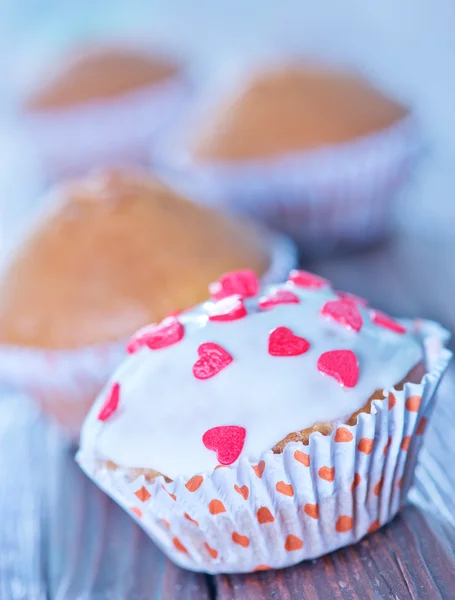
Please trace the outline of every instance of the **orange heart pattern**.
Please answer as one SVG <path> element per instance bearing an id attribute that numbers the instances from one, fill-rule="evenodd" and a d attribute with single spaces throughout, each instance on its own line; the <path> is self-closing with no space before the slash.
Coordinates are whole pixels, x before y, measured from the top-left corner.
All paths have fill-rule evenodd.
<path id="1" fill-rule="evenodd" d="M 234 487 L 235 491 L 241 495 L 245 500 L 247 500 L 249 496 L 249 488 L 245 485 L 241 487 L 234 485 Z"/>

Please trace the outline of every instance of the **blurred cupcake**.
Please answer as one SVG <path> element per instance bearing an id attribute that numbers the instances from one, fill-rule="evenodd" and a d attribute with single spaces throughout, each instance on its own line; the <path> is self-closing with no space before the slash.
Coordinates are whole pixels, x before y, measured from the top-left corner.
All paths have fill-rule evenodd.
<path id="1" fill-rule="evenodd" d="M 372 241 L 387 230 L 390 223 L 389 202 L 405 178 L 416 145 L 415 126 L 408 109 L 374 89 L 368 82 L 350 73 L 294 64 L 251 74 L 227 90 L 209 95 L 162 146 L 155 159 L 169 178 L 193 192 L 206 202 L 215 201 L 232 210 L 248 213 L 290 234 L 305 247 L 329 247 L 341 242 L 359 242 Z"/>
<path id="2" fill-rule="evenodd" d="M 185 92 L 185 70 L 182 65 L 167 57 L 121 46 L 100 46 L 69 53 L 49 68 L 25 100 L 23 108 L 25 125 L 32 141 L 38 150 L 47 174 L 52 178 L 83 173 L 92 167 L 132 164 L 145 164 L 150 147 L 156 133 L 172 114 Z"/>
<path id="3" fill-rule="evenodd" d="M 92 401 L 125 351 L 126 340 L 138 327 L 151 322 L 158 322 L 176 308 L 183 309 L 204 299 L 207 286 L 223 270 L 235 268 L 255 270 L 260 276 L 284 277 L 287 269 L 295 260 L 293 248 L 285 239 L 272 236 L 246 223 L 228 219 L 179 197 L 157 181 L 136 173 L 111 171 L 88 177 L 57 189 L 53 201 L 12 257 L 0 281 L 0 383 L 28 389 L 64 427 L 76 432 Z"/>
<path id="4" fill-rule="evenodd" d="M 204 306 L 178 316 L 180 336 L 171 336 L 155 328 L 140 332 L 132 339 L 133 356 L 116 372 L 90 412 L 83 427 L 78 462 L 91 478 L 133 515 L 170 558 L 185 568 L 213 573 L 238 572 L 282 568 L 353 543 L 392 519 L 404 501 L 412 477 L 426 422 L 433 405 L 435 391 L 452 354 L 441 347 L 447 333 L 431 322 L 399 322 L 352 297 L 337 294 L 325 279 L 303 271 L 293 271 L 287 284 L 265 287 L 252 296 L 237 286 L 229 299 L 205 302 Z"/>

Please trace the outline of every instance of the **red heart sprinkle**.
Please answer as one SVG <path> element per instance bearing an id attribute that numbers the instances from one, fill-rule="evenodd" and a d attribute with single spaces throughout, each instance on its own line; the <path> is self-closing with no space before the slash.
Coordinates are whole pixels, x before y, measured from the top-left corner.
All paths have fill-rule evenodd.
<path id="1" fill-rule="evenodd" d="M 336 294 L 342 299 L 346 301 L 350 301 L 360 306 L 364 307 L 368 306 L 368 302 L 363 298 L 354 294 L 348 292 L 340 291 L 336 291 Z"/>
<path id="2" fill-rule="evenodd" d="M 362 317 L 356 305 L 351 301 L 347 301 L 343 299 L 338 299 L 340 300 L 329 301 L 325 303 L 321 310 L 321 315 L 332 318 L 337 322 L 357 332 L 361 330 L 363 323 Z"/>
<path id="3" fill-rule="evenodd" d="M 397 333 L 402 334 L 406 333 L 406 329 L 400 324 L 390 317 L 384 313 L 378 310 L 371 310 L 370 315 L 372 320 L 376 325 L 381 326 Z"/>
<path id="4" fill-rule="evenodd" d="M 214 300 L 220 300 L 229 296 L 236 295 L 243 297 L 252 297 L 258 294 L 259 288 L 259 281 L 254 271 L 247 269 L 227 273 L 221 276 L 218 281 L 210 284 L 209 289 L 211 295 Z"/>
<path id="5" fill-rule="evenodd" d="M 269 336 L 268 351 L 271 356 L 295 356 L 303 354 L 308 351 L 310 344 L 307 340 L 294 334 L 289 328 L 281 326 L 275 329 L 271 332 Z"/>
<path id="6" fill-rule="evenodd" d="M 232 356 L 218 344 L 211 342 L 204 342 L 198 348 L 198 353 L 200 357 L 193 366 L 193 375 L 198 379 L 203 380 L 208 379 L 219 373 L 223 369 L 229 365 L 233 360 Z"/>
<path id="7" fill-rule="evenodd" d="M 105 402 L 98 415 L 98 420 L 105 421 L 117 410 L 120 398 L 120 383 L 114 383 L 111 388 L 110 392 Z"/>
<path id="8" fill-rule="evenodd" d="M 247 313 L 242 297 L 236 296 L 231 296 L 219 301 L 210 309 L 209 320 L 216 321 L 233 321 L 245 317 Z"/>
<path id="9" fill-rule="evenodd" d="M 185 309 L 177 309 L 173 311 L 172 311 L 167 314 L 165 318 L 172 317 L 176 317 L 185 312 Z"/>
<path id="10" fill-rule="evenodd" d="M 302 270 L 292 270 L 289 275 L 288 281 L 293 282 L 296 286 L 305 288 L 314 289 L 318 289 L 323 287 L 329 284 L 328 280 L 316 275 L 306 271 Z"/>
<path id="11" fill-rule="evenodd" d="M 128 353 L 132 354 L 145 346 L 153 350 L 161 349 L 174 344 L 180 341 L 184 334 L 184 327 L 175 316 L 169 316 L 158 324 L 149 325 L 141 329 L 132 337 L 128 343 L 127 348 Z"/>
<path id="12" fill-rule="evenodd" d="M 204 446 L 208 449 L 216 452 L 218 462 L 223 465 L 230 465 L 236 461 L 240 455 L 243 448 L 246 435 L 246 429 L 239 426 L 219 426 L 210 429 L 203 434 L 202 439 Z"/>
<path id="13" fill-rule="evenodd" d="M 298 296 L 292 292 L 288 290 L 277 290 L 269 296 L 262 297 L 259 301 L 259 307 L 264 310 L 272 308 L 280 304 L 296 303 L 300 303 L 300 300 Z"/>
<path id="14" fill-rule="evenodd" d="M 334 350 L 323 353 L 319 358 L 317 365 L 319 371 L 334 378 L 343 386 L 350 388 L 354 387 L 357 383 L 359 375 L 359 368 L 356 355 L 350 350 Z"/>

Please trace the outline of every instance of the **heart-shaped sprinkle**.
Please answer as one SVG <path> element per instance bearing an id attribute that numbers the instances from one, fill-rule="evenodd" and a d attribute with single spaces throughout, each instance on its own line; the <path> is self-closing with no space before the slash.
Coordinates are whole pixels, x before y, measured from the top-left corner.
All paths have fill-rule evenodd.
<path id="1" fill-rule="evenodd" d="M 364 299 L 361 297 L 351 293 L 342 291 L 336 291 L 337 296 L 344 300 L 352 302 L 360 306 L 364 307 L 368 306 L 368 302 Z"/>
<path id="2" fill-rule="evenodd" d="M 220 300 L 229 296 L 236 295 L 247 298 L 257 295 L 259 288 L 259 281 L 253 270 L 245 269 L 227 273 L 221 276 L 218 281 L 209 285 L 209 292 L 214 300 Z"/>
<path id="3" fill-rule="evenodd" d="M 200 357 L 193 366 L 193 374 L 195 378 L 202 380 L 208 379 L 214 376 L 229 365 L 233 360 L 232 356 L 218 344 L 211 342 L 204 342 L 198 348 L 198 353 Z"/>
<path id="4" fill-rule="evenodd" d="M 292 282 L 295 286 L 311 289 L 319 289 L 329 284 L 328 280 L 309 272 L 302 270 L 292 270 L 289 275 L 288 281 Z"/>
<path id="5" fill-rule="evenodd" d="M 300 303 L 300 299 L 296 294 L 289 290 L 284 290 L 280 289 L 282 290 L 277 290 L 270 295 L 260 298 L 259 303 L 259 307 L 264 310 L 270 309 L 280 304 Z"/>
<path id="6" fill-rule="evenodd" d="M 168 316 L 158 324 L 149 325 L 139 330 L 129 341 L 127 347 L 127 352 L 131 354 L 135 353 L 140 349 L 145 346 L 152 350 L 156 350 L 168 347 L 178 342 L 183 338 L 184 332 L 184 327 L 175 316 Z"/>
<path id="7" fill-rule="evenodd" d="M 370 314 L 372 322 L 379 326 L 386 328 L 399 334 L 405 334 L 407 329 L 390 317 L 384 313 L 378 310 L 371 310 Z"/>
<path id="8" fill-rule="evenodd" d="M 338 299 L 340 300 L 329 301 L 325 303 L 321 310 L 321 315 L 328 317 L 345 326 L 357 332 L 361 330 L 363 323 L 362 317 L 357 307 L 357 305 L 350 301 L 347 301 L 343 299 Z"/>
<path id="9" fill-rule="evenodd" d="M 305 338 L 295 335 L 289 328 L 281 326 L 283 327 L 278 327 L 271 332 L 269 336 L 268 349 L 269 354 L 273 356 L 295 356 L 303 354 L 308 351 L 310 344 Z"/>
<path id="10" fill-rule="evenodd" d="M 334 378 L 343 386 L 349 388 L 354 387 L 357 383 L 359 375 L 359 368 L 356 355 L 350 350 L 334 350 L 323 353 L 319 358 L 317 365 L 319 371 Z"/>
<path id="11" fill-rule="evenodd" d="M 238 426 L 219 426 L 210 429 L 203 434 L 202 439 L 204 446 L 208 449 L 216 452 L 218 462 L 223 465 L 231 465 L 237 460 L 240 455 L 243 448 L 246 435 L 245 428 Z"/>
<path id="12" fill-rule="evenodd" d="M 105 402 L 98 415 L 98 420 L 103 421 L 103 422 L 110 418 L 111 415 L 117 410 L 120 398 L 120 383 L 114 383 Z"/>
<path id="13" fill-rule="evenodd" d="M 209 320 L 216 321 L 233 321 L 245 317 L 247 313 L 243 300 L 240 296 L 236 295 L 237 296 L 231 296 L 219 301 L 210 308 Z"/>

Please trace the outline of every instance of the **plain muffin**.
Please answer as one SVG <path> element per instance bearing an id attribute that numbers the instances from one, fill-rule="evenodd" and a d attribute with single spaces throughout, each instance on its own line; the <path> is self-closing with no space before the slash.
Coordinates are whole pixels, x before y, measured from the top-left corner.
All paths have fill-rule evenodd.
<path id="1" fill-rule="evenodd" d="M 263 232 L 246 223 L 223 216 L 177 195 L 158 181 L 143 174 L 124 171 L 105 171 L 56 188 L 48 209 L 34 225 L 10 261 L 1 279 L 0 294 L 0 339 L 2 343 L 46 349 L 73 349 L 95 344 L 123 340 L 144 324 L 159 321 L 170 312 L 204 301 L 208 284 L 216 279 L 221 272 L 249 267 L 262 276 L 269 266 L 269 254 Z"/>
<path id="2" fill-rule="evenodd" d="M 364 80 L 351 73 L 302 65 L 289 65 L 264 71 L 250 77 L 240 89 L 236 89 L 215 108 L 200 132 L 195 138 L 192 151 L 195 158 L 205 161 L 243 161 L 256 158 L 269 159 L 285 154 L 300 152 L 355 139 L 386 128 L 407 115 L 407 109 L 384 95 Z"/>
<path id="3" fill-rule="evenodd" d="M 62 109 L 90 102 L 111 100 L 133 91 L 162 83 L 177 74 L 180 67 L 175 63 L 161 56 L 143 53 L 129 48 L 101 46 L 71 52 L 66 55 L 59 64 L 49 69 L 42 79 L 26 100 L 26 107 L 33 112 L 43 112 Z"/>

